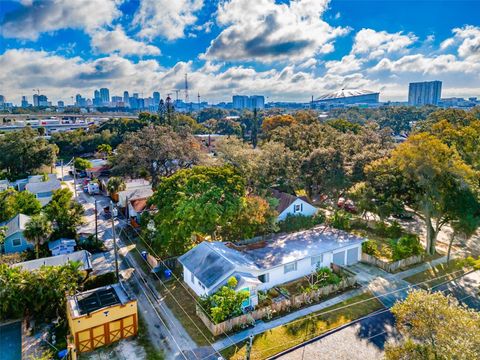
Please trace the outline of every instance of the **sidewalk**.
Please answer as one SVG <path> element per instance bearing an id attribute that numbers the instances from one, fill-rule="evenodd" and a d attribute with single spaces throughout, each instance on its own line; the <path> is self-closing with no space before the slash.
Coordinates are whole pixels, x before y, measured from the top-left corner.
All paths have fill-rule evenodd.
<path id="1" fill-rule="evenodd" d="M 448 257 L 444 256 L 442 257 L 429 262 L 424 263 L 416 267 L 400 272 L 399 272 L 394 275 L 400 278 L 403 279 L 424 271 L 434 267 L 437 265 L 447 262 L 447 258 Z"/>
<path id="2" fill-rule="evenodd" d="M 260 321 L 256 323 L 255 327 L 238 332 L 214 343 L 213 346 L 216 351 L 220 351 L 232 345 L 247 339 L 251 335 L 256 335 L 285 324 L 302 317 L 306 316 L 342 302 L 360 294 L 365 290 L 361 289 L 355 289 L 320 303 L 291 313 L 287 315 L 268 322 Z"/>

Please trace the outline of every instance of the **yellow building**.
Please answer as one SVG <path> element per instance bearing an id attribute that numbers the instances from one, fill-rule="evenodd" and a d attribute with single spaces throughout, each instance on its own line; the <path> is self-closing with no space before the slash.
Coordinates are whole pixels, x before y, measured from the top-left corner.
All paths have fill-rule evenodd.
<path id="1" fill-rule="evenodd" d="M 138 322 L 137 301 L 129 296 L 121 283 L 118 283 L 80 293 L 76 295 L 67 297 L 67 315 L 70 331 L 74 344 L 77 353 L 87 352 L 99 347 L 106 345 L 124 338 L 136 335 L 138 330 Z M 76 358 L 76 354 L 71 357 Z"/>

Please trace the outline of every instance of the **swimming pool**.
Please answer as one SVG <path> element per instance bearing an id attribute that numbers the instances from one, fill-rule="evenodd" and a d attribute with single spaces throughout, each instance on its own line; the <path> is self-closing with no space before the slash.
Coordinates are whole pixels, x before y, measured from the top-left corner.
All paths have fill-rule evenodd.
<path id="1" fill-rule="evenodd" d="M 15 321 L 7 323 L 3 324 L 0 324 L 0 360 L 21 360 L 22 356 L 22 332 L 21 321 Z"/>

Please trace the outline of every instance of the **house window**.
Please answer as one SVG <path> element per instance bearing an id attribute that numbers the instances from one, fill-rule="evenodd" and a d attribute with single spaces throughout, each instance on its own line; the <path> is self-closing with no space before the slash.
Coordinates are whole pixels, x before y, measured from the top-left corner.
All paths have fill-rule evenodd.
<path id="1" fill-rule="evenodd" d="M 263 283 L 268 283 L 269 281 L 269 273 L 264 273 L 266 274 L 263 274 L 259 276 L 258 275 L 258 280 L 262 282 Z"/>
<path id="2" fill-rule="evenodd" d="M 323 254 L 322 254 L 318 256 L 313 256 L 311 259 L 311 265 L 315 267 L 316 267 L 320 266 L 323 262 Z"/>
<path id="3" fill-rule="evenodd" d="M 193 273 L 191 273 L 191 280 L 192 284 L 195 284 L 195 277 Z"/>
<path id="4" fill-rule="evenodd" d="M 297 269 L 297 262 L 292 262 L 294 263 L 286 264 L 284 267 L 284 272 L 285 274 L 290 272 L 298 270 Z"/>
<path id="5" fill-rule="evenodd" d="M 15 247 L 17 247 L 21 245 L 21 239 L 17 238 L 14 238 L 12 241 L 12 245 Z"/>
<path id="6" fill-rule="evenodd" d="M 294 205 L 294 213 L 302 211 L 301 210 L 301 204 L 298 204 Z"/>

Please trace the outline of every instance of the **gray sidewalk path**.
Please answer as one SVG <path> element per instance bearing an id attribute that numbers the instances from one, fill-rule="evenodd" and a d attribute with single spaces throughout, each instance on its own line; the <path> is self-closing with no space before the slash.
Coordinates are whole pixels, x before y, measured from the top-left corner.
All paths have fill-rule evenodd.
<path id="1" fill-rule="evenodd" d="M 437 265 L 448 262 L 447 261 L 447 257 L 443 255 L 443 257 L 438 258 L 429 262 L 424 263 L 418 266 L 395 274 L 396 277 L 403 279 L 416 274 L 424 271 L 434 267 Z"/>
<path id="2" fill-rule="evenodd" d="M 232 345 L 247 339 L 251 335 L 256 335 L 279 326 L 286 324 L 301 317 L 306 316 L 342 302 L 360 294 L 365 291 L 363 289 L 356 289 L 347 292 L 336 297 L 306 308 L 296 311 L 277 319 L 268 322 L 260 321 L 256 323 L 255 327 L 238 332 L 226 338 L 220 340 L 214 343 L 213 346 L 215 350 L 219 351 Z"/>

